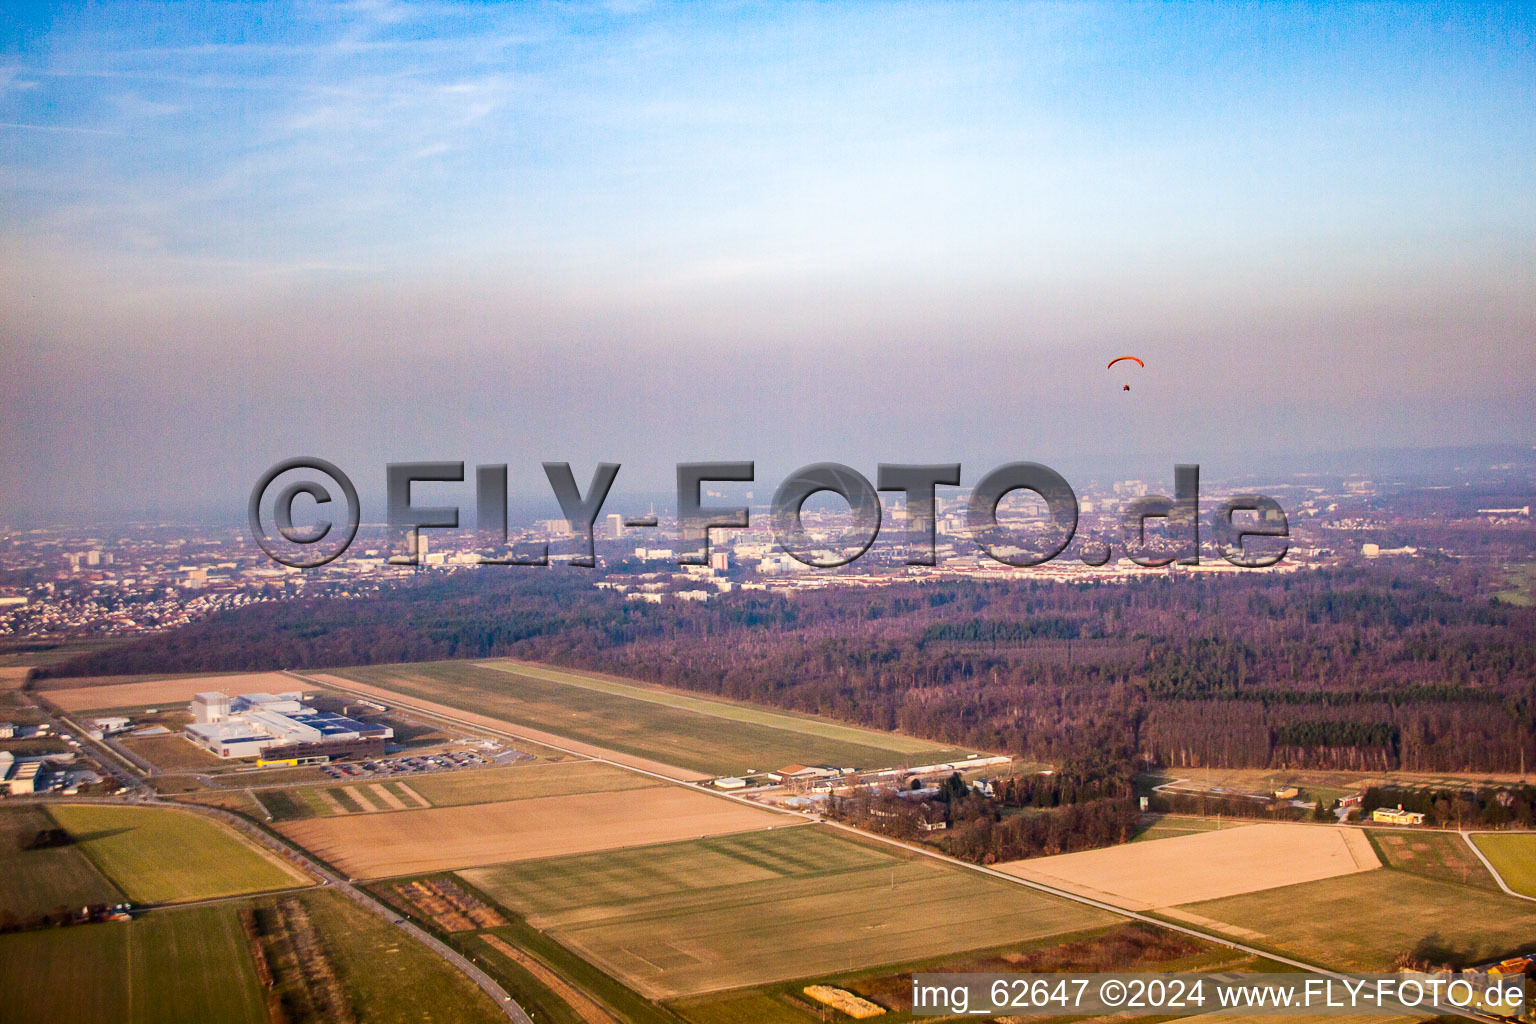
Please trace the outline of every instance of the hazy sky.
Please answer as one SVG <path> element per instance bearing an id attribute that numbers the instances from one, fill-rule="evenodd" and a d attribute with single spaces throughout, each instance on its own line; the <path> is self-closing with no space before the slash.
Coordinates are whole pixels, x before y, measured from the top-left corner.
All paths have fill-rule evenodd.
<path id="1" fill-rule="evenodd" d="M 265 467 L 288 454 L 324 455 L 376 494 L 388 459 L 508 461 L 515 489 L 544 492 L 540 460 L 621 461 L 620 487 L 668 486 L 675 461 L 755 457 L 766 481 L 809 461 L 965 461 L 967 484 L 996 462 L 1026 457 L 1067 468 L 1093 457 L 1134 467 L 1357 446 L 1536 441 L 1536 17 L 1529 6 L 1041 5 L 120 5 L 10 7 L 0 25 L 0 510 L 232 507 Z M 1142 355 L 1146 370 L 1106 372 L 1110 357 Z"/>

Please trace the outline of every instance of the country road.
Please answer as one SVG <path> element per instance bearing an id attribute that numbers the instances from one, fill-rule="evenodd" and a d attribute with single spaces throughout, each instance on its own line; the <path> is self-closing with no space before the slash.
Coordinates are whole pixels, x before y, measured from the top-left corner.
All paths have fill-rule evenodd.
<path id="1" fill-rule="evenodd" d="M 1125 918 L 1179 933 L 1302 970 L 1337 979 L 1343 976 L 1336 971 L 1210 932 L 1121 907 L 1039 882 L 957 859 L 934 850 L 825 819 L 818 814 L 768 806 L 741 795 L 724 792 L 677 777 L 599 756 L 588 750 L 567 749 L 541 738 L 540 744 L 586 760 L 593 760 L 663 781 L 686 786 L 693 791 L 763 809 L 776 811 L 803 824 L 815 823 L 895 847 L 963 869 L 1091 907 Z M 465 957 L 323 865 L 283 843 L 252 822 L 221 809 L 160 799 L 140 789 L 136 796 L 141 803 L 195 810 L 216 817 L 303 867 L 368 910 L 390 921 L 461 971 L 491 997 L 511 1020 L 531 1024 L 531 1019 L 500 985 Z M 414 714 L 514 740 L 525 739 L 515 732 L 496 729 L 481 723 L 461 722 L 450 713 L 453 709 L 427 709 L 412 705 L 407 697 L 397 703 Z M 309 684 L 372 697 L 331 681 L 321 682 L 291 670 L 284 673 Z M 1474 1020 L 1492 1020 L 1474 1013 L 1456 1014 Z M 107 802 L 121 802 L 110 798 L 93 798 Z"/>
<path id="2" fill-rule="evenodd" d="M 455 967 L 489 996 L 507 1017 L 518 1024 L 534 1024 L 527 1014 L 493 978 L 456 951 L 352 883 L 300 851 L 283 843 L 259 827 L 235 814 L 217 808 L 150 797 L 140 797 L 135 802 L 142 806 L 156 806 L 197 813 L 220 820 L 285 860 L 296 864 L 320 880 L 318 886 L 328 887 L 347 897 L 364 909 L 384 919 Z M 121 806 L 124 802 L 120 797 L 74 797 L 63 799 L 39 796 L 19 798 L 18 803 L 95 803 Z M 232 896 L 183 904 L 165 905 L 178 907 L 245 899 L 250 896 Z"/>
<path id="3" fill-rule="evenodd" d="M 934 850 L 870 832 L 839 822 L 830 821 L 817 814 L 776 807 L 770 808 L 783 814 L 848 832 L 866 839 L 901 848 L 964 869 L 1092 907 L 1125 918 L 1183 934 L 1302 970 L 1337 979 L 1344 977 L 1339 972 L 1220 935 L 1123 908 L 1040 882 L 1004 873 L 989 867 L 960 860 Z M 698 792 L 760 808 L 767 806 L 743 796 L 689 783 L 684 780 L 598 757 L 598 761 L 655 778 L 686 785 Z M 361 694 L 333 682 L 322 682 L 289 670 L 286 674 L 308 683 Z M 450 714 L 440 711 L 428 712 L 405 703 L 406 708 L 449 722 L 457 721 Z M 580 756 L 593 756 L 572 750 L 565 750 L 558 745 L 540 740 L 547 746 Z M 1455 1014 L 1474 1020 L 1494 1020 L 1474 1013 Z M 495 729 L 479 724 L 481 731 L 497 733 Z M 516 738 L 516 733 L 504 732 L 505 737 Z"/>

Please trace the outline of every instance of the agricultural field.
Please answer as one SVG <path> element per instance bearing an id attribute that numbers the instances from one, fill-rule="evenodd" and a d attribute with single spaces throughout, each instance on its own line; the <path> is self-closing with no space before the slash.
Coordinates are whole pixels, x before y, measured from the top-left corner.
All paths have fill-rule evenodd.
<path id="1" fill-rule="evenodd" d="M 146 737 L 128 735 L 115 738 L 125 749 L 149 762 L 161 771 L 194 771 L 202 773 L 228 771 L 240 766 L 240 762 L 226 760 L 198 746 L 179 733 Z"/>
<path id="2" fill-rule="evenodd" d="M 482 1024 L 507 1020 L 494 1003 L 459 971 L 378 916 L 361 909 L 336 892 L 316 891 L 299 895 L 323 943 L 325 952 L 360 1020 L 372 1024 L 414 1024 L 425 1021 L 440 1021 L 446 1024 Z"/>
<path id="3" fill-rule="evenodd" d="M 654 788 L 667 783 L 637 773 L 594 761 L 577 761 L 556 764 L 520 765 L 428 775 L 411 781 L 411 786 L 434 806 L 455 806 L 467 804 L 535 798 L 565 794 L 608 792 Z"/>
<path id="4" fill-rule="evenodd" d="M 1526 834 L 1481 833 L 1473 835 L 1473 840 L 1483 854 L 1493 865 L 1508 886 L 1516 892 L 1536 898 L 1536 835 Z"/>
<path id="5" fill-rule="evenodd" d="M 655 999 L 667 999 L 987 947 L 1103 926 L 1115 920 L 1111 915 L 892 847 L 851 838 L 824 826 L 811 825 L 634 849 L 510 864 L 460 872 L 466 881 L 633 989 Z"/>
<path id="6" fill-rule="evenodd" d="M 741 774 L 751 769 L 768 770 L 792 763 L 871 768 L 949 761 L 968 753 L 922 740 L 653 687 L 584 674 L 533 667 L 511 662 L 441 662 L 348 669 L 335 674 L 344 679 L 487 715 L 507 723 L 711 776 Z"/>
<path id="7" fill-rule="evenodd" d="M 85 925 L 0 936 L 0 992 L 5 993 L 0 1018 L 11 1024 L 48 1024 L 65 1020 L 81 1024 L 265 1024 L 268 1017 L 235 905 L 219 905 L 155 911 L 131 922 Z"/>
<path id="8" fill-rule="evenodd" d="M 658 780 L 599 762 L 571 761 L 472 769 L 426 774 L 411 778 L 315 787 L 296 787 L 260 790 L 255 795 L 278 822 L 336 815 L 501 802 L 542 797 L 648 789 L 667 785 Z"/>
<path id="9" fill-rule="evenodd" d="M 711 796 L 674 784 L 633 791 L 598 792 L 386 813 L 337 815 L 286 822 L 279 827 L 289 838 L 354 878 L 376 878 L 627 847 L 772 827 L 794 820 L 775 812 Z"/>
<path id="10" fill-rule="evenodd" d="M 397 780 L 341 786 L 288 787 L 252 791 L 253 796 L 271 816 L 274 821 L 291 821 L 314 817 L 424 808 L 431 806 L 412 786 Z"/>
<path id="11" fill-rule="evenodd" d="M 231 694 L 259 692 L 285 692 L 307 689 L 299 681 L 283 673 L 267 672 L 237 675 L 189 676 L 121 682 L 109 681 L 111 677 L 97 677 L 99 684 L 46 690 L 41 695 L 67 713 L 90 710 L 136 709 L 151 706 L 188 703 L 197 692 L 221 691 Z"/>
<path id="12" fill-rule="evenodd" d="M 1385 864 L 1396 869 L 1434 879 L 1472 886 L 1498 892 L 1497 883 L 1459 834 L 1418 830 L 1367 829 L 1367 835 Z"/>
<path id="13" fill-rule="evenodd" d="M 1273 966 L 1254 957 L 1195 938 L 1142 923 L 1126 922 L 1088 931 L 1044 938 L 987 950 L 911 961 L 877 968 L 815 977 L 817 981 L 868 1000 L 885 1011 L 878 1019 L 896 1024 L 929 1019 L 912 1014 L 911 977 L 914 972 L 1007 974 L 1118 971 L 1263 971 Z M 694 1024 L 795 1024 L 823 1019 L 806 997 L 806 977 L 792 982 L 747 990 L 737 990 L 671 1001 L 667 1007 Z"/>
<path id="14" fill-rule="evenodd" d="M 1143 816 L 1148 822 L 1129 842 L 1136 843 L 1196 834 L 1245 826 L 1254 823 L 1240 819 L 1223 819 L 1185 815 L 1160 814 Z"/>
<path id="15" fill-rule="evenodd" d="M 1448 963 L 1457 966 L 1483 962 L 1529 948 L 1536 933 L 1536 904 L 1462 885 L 1426 878 L 1391 869 L 1383 869 L 1179 907 L 1177 917 L 1317 963 L 1348 970 L 1387 971 L 1396 957 L 1406 953 L 1435 964 Z"/>
<path id="16" fill-rule="evenodd" d="M 0 808 L 0 924 L 6 921 L 25 922 L 65 907 L 75 909 L 87 904 L 120 902 L 123 896 L 74 845 L 27 850 L 22 848 L 40 832 L 58 827 L 43 807 L 34 804 Z"/>
<path id="17" fill-rule="evenodd" d="M 1257 823 L 1234 828 L 1000 864 L 999 870 L 1137 911 L 1195 902 L 1379 868 L 1378 858 L 1361 830 L 1344 827 L 1282 823 Z"/>
<path id="18" fill-rule="evenodd" d="M 74 804 L 50 806 L 50 813 L 75 840 L 75 846 L 134 903 L 180 902 L 302 886 L 312 882 L 306 875 L 259 849 L 227 827 L 189 811 L 161 808 Z"/>

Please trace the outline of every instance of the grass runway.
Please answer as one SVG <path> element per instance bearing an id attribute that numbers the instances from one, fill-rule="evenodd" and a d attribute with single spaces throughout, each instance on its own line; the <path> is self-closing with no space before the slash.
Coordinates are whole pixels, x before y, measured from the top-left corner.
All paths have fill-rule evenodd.
<path id="1" fill-rule="evenodd" d="M 484 714 L 517 725 L 711 776 L 743 774 L 750 769 L 769 770 L 793 763 L 869 768 L 945 762 L 968 753 L 923 740 L 659 688 L 578 673 L 506 662 L 459 661 L 364 667 L 337 671 L 334 675 L 414 697 Z"/>

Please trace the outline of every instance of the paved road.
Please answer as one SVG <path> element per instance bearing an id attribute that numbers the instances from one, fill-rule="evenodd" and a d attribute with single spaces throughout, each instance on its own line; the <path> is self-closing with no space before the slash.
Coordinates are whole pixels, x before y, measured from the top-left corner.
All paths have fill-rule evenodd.
<path id="1" fill-rule="evenodd" d="M 456 951 L 336 873 L 299 851 L 284 844 L 268 833 L 243 818 L 218 808 L 150 797 L 138 799 L 138 803 L 199 813 L 222 821 L 289 862 L 295 863 L 321 880 L 318 887 L 328 887 L 347 897 L 363 908 L 389 922 L 457 968 L 490 997 L 508 1018 L 518 1024 L 534 1024 L 527 1014 L 493 978 Z M 64 799 L 36 797 L 21 801 L 38 803 L 59 802 L 112 804 L 121 806 L 124 800 L 111 797 L 73 797 Z M 246 895 L 199 902 L 211 903 L 250 898 Z"/>
<path id="2" fill-rule="evenodd" d="M 219 819 L 286 860 L 297 863 L 328 886 L 352 900 L 361 907 L 383 918 L 456 968 L 488 995 L 506 1016 L 517 1024 L 534 1024 L 526 1013 L 494 979 L 458 952 L 311 858 L 284 844 L 267 832 L 243 818 L 219 808 L 159 799 L 138 775 L 143 769 L 132 754 L 91 738 L 78 723 L 39 704 L 39 709 L 58 725 L 63 724 L 98 751 L 97 760 L 123 784 L 123 794 L 113 797 L 70 797 L 62 799 L 72 802 L 117 804 L 130 803 L 171 807 Z M 47 802 L 59 799 L 40 796 L 26 802 Z"/>
<path id="3" fill-rule="evenodd" d="M 1337 979 L 1345 976 L 1321 966 L 1229 939 L 1217 934 L 1173 923 L 1166 920 L 1122 908 L 1032 880 L 1010 875 L 985 866 L 956 859 L 926 847 L 918 846 L 826 819 L 816 814 L 769 807 L 746 797 L 684 782 L 675 778 L 597 757 L 592 759 L 644 775 L 687 785 L 699 792 L 723 799 L 733 800 L 761 809 L 769 809 L 810 822 L 819 822 L 864 838 L 897 847 L 944 862 L 956 867 L 981 873 L 1010 883 L 1024 886 L 1119 916 L 1183 934 L 1306 971 Z M 322 683 L 290 670 L 289 674 L 310 684 L 346 690 L 334 683 Z M 424 712 L 445 721 L 458 722 L 451 715 Z M 475 726 L 483 731 L 516 738 L 513 733 L 502 733 L 484 726 Z M 1477 1014 L 1465 1013 L 1456 1015 L 1478 1020 L 1494 1020 Z M 549 742 L 540 741 L 543 746 L 575 754 Z M 417 714 L 424 713 L 421 708 L 412 708 Z M 1405 1009 L 1403 1013 L 1411 1015 L 1413 1011 Z"/>
<path id="4" fill-rule="evenodd" d="M 770 807 L 739 795 L 694 785 L 684 780 L 540 741 L 541 745 L 662 780 L 686 785 L 698 792 L 746 804 L 759 809 L 771 809 L 806 822 L 819 822 L 864 838 L 894 846 L 965 869 L 1085 905 L 1119 916 L 1215 943 L 1231 949 L 1332 978 L 1343 978 L 1339 972 L 1208 932 L 1130 910 L 1061 889 L 951 857 L 936 851 L 825 819 L 816 814 Z M 496 983 L 466 959 L 419 928 L 395 916 L 393 912 L 306 857 L 300 857 L 315 873 L 375 912 L 385 916 L 457 966 L 508 1011 L 508 1017 L 523 1024 L 532 1024 L 525 1014 Z M 511 739 L 522 739 L 515 734 L 460 721 L 449 715 L 405 705 L 412 712 Z M 269 845 L 291 852 L 252 824 L 225 812 L 209 809 Z M 328 687 L 377 699 L 375 695 L 352 691 L 333 682 L 322 683 L 290 670 L 286 674 L 310 684 Z M 1470 1013 L 1458 1014 L 1473 1019 L 1493 1019 Z"/>
<path id="5" fill-rule="evenodd" d="M 1497 832 L 1465 831 L 1460 834 L 1471 850 L 1487 869 L 1504 893 L 1519 899 L 1536 902 L 1536 898 L 1518 892 L 1509 887 L 1499 872 L 1472 839 L 1474 834 L 1502 834 Z M 1501 833 L 1507 835 L 1510 833 Z"/>

